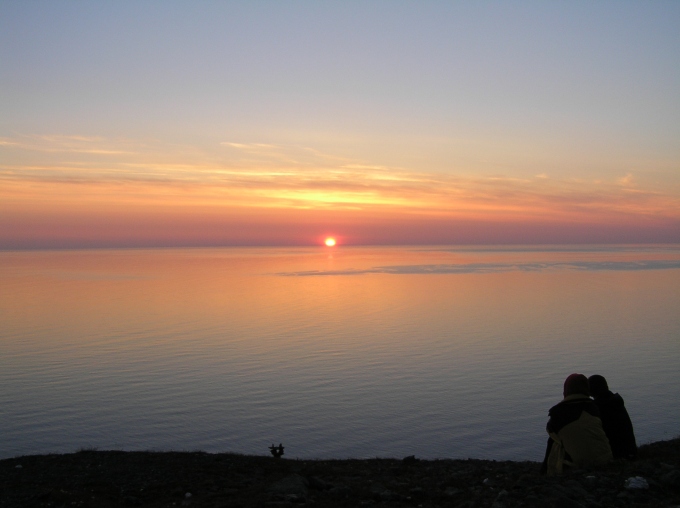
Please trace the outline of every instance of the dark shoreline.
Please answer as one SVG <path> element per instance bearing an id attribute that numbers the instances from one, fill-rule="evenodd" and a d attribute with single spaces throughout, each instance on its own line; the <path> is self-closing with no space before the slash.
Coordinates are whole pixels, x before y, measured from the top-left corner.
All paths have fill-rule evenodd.
<path id="1" fill-rule="evenodd" d="M 618 462 L 597 470 L 573 470 L 560 477 L 548 478 L 539 475 L 539 463 L 479 460 L 420 460 L 414 456 L 400 459 L 303 460 L 223 453 L 87 451 L 65 454 L 25 456 L 0 460 L 0 507 L 102 507 L 125 506 L 170 507 L 249 507 L 310 506 L 327 507 L 390 506 L 437 507 L 442 506 L 503 508 L 516 506 L 568 508 L 589 507 L 668 507 L 680 505 L 680 438 L 641 445 L 638 461 Z M 628 489 L 625 482 L 632 477 L 643 477 L 649 488 Z"/>

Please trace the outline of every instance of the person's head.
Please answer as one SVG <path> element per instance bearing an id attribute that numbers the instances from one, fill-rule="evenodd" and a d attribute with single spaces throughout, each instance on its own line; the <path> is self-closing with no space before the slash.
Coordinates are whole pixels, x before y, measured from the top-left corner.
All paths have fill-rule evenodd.
<path id="1" fill-rule="evenodd" d="M 590 395 L 589 385 L 588 380 L 585 375 L 581 374 L 574 373 L 567 377 L 564 384 L 564 388 L 563 393 L 564 397 L 571 395 L 580 394 L 588 396 Z"/>
<path id="2" fill-rule="evenodd" d="M 588 378 L 589 387 L 591 393 L 595 398 L 609 391 L 608 385 L 606 380 L 603 376 L 599 375 L 593 375 Z"/>

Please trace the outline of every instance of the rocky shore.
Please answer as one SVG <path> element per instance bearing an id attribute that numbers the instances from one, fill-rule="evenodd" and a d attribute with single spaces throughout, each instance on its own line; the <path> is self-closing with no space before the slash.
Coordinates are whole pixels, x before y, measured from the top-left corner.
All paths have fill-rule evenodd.
<path id="1" fill-rule="evenodd" d="M 155 507 L 285 507 L 300 506 L 337 507 L 552 507 L 556 508 L 605 507 L 680 507 L 680 438 L 641 446 L 639 459 L 633 462 L 617 462 L 598 470 L 572 470 L 560 477 L 548 478 L 539 476 L 539 463 L 477 460 L 421 460 L 417 458 L 350 460 L 298 460 L 265 456 L 247 456 L 229 453 L 84 451 L 71 454 L 24 456 L 0 461 L 0 507 L 107 507 L 130 506 Z"/>

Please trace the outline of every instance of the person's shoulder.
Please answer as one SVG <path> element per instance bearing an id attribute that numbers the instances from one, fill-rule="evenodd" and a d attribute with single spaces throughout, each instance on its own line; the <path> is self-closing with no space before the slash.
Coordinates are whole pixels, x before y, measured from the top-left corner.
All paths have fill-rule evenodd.
<path id="1" fill-rule="evenodd" d="M 565 398 L 557 404 L 550 408 L 549 414 L 553 414 L 562 411 L 567 411 L 571 410 L 576 407 L 580 407 L 587 406 L 593 404 L 594 406 L 594 401 L 590 397 L 583 395 L 572 395 Z"/>
<path id="2" fill-rule="evenodd" d="M 558 412 L 563 408 L 565 407 L 565 401 L 563 400 L 553 406 L 549 409 L 548 414 L 551 416 Z"/>
<path id="3" fill-rule="evenodd" d="M 624 407 L 624 401 L 622 397 L 617 393 L 613 393 L 609 392 L 608 394 L 600 399 L 597 399 L 596 401 L 599 407 L 603 408 L 614 409 Z"/>
<path id="4" fill-rule="evenodd" d="M 612 395 L 612 399 L 618 401 L 616 402 L 620 402 L 622 405 L 624 402 L 624 401 L 622 397 L 619 393 L 615 393 L 613 394 Z"/>
<path id="5" fill-rule="evenodd" d="M 581 406 L 583 410 L 595 416 L 600 416 L 600 408 L 597 404 L 595 400 L 589 398 L 584 400 L 583 400 Z"/>

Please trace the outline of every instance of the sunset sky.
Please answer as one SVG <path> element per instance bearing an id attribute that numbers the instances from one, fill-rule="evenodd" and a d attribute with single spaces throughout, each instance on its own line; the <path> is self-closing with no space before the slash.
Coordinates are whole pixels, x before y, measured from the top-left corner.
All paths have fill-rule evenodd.
<path id="1" fill-rule="evenodd" d="M 155 1 L 133 2 L 12 1 L 0 1 L 0 249 L 88 247 L 258 245 L 321 245 L 327 236 L 334 236 L 340 245 L 401 244 L 494 244 L 680 242 L 680 1 L 473 2 L 417 1 Z"/>

